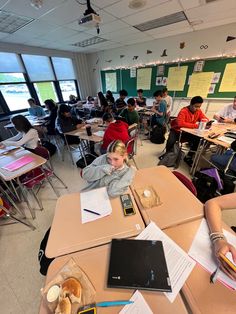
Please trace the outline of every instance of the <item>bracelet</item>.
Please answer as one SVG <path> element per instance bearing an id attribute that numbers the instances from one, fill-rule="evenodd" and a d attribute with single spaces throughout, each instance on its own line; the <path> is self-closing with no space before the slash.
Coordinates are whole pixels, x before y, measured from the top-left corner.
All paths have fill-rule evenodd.
<path id="1" fill-rule="evenodd" d="M 219 232 L 214 232 L 210 234 L 210 239 L 212 243 L 213 241 L 213 243 L 217 240 L 221 239 L 225 240 L 225 237 L 223 233 Z"/>
<path id="2" fill-rule="evenodd" d="M 216 241 L 221 240 L 225 240 L 225 237 L 223 236 L 224 237 L 220 236 L 222 237 L 218 236 L 220 237 L 215 237 L 212 241 L 213 245 Z"/>

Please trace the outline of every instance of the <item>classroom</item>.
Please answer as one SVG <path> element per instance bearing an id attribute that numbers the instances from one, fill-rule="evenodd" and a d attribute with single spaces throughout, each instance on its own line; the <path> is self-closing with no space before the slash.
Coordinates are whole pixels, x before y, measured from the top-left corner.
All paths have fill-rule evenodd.
<path id="1" fill-rule="evenodd" d="M 219 314 L 236 312 L 236 53 L 236 0 L 0 0 L 0 290 L 0 313 L 38 314 L 116 314 L 170 314 Z"/>

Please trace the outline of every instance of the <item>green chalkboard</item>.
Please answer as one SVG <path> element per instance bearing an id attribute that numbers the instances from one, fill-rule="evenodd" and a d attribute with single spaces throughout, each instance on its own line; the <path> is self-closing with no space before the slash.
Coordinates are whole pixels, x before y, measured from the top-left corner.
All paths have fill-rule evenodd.
<path id="1" fill-rule="evenodd" d="M 221 81 L 224 73 L 225 67 L 227 63 L 236 63 L 236 58 L 222 58 L 220 59 L 206 60 L 204 65 L 203 72 L 210 72 L 221 73 L 220 79 L 215 88 L 214 94 L 208 94 L 207 98 L 232 98 L 236 95 L 236 91 L 234 92 L 219 92 Z M 120 89 L 126 89 L 130 97 L 131 96 L 136 96 L 136 85 L 137 81 L 136 78 L 130 78 L 130 69 L 116 69 L 118 70 L 101 71 L 102 88 L 104 93 L 106 92 L 105 75 L 106 72 L 116 72 L 117 76 L 117 94 Z M 187 97 L 188 89 L 188 80 L 189 76 L 193 73 L 194 66 L 196 61 L 189 62 L 182 62 L 181 65 L 187 65 L 188 67 L 187 75 L 185 85 L 183 91 L 179 91 L 175 93 L 175 97 Z M 154 92 L 161 89 L 165 87 L 160 85 L 156 87 L 156 77 L 159 76 L 157 72 L 157 66 L 152 66 L 151 89 L 144 91 L 144 96 L 148 97 L 152 97 Z M 176 64 L 172 63 L 173 64 L 165 64 L 165 69 L 163 77 L 168 77 L 168 69 L 171 67 L 177 67 L 177 62 Z M 169 94 L 173 96 L 174 92 L 170 91 Z"/>

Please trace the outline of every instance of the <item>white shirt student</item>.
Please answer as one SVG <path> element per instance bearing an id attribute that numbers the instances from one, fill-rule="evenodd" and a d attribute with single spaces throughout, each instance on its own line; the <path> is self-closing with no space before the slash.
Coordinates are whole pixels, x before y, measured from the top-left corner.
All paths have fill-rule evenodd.
<path id="1" fill-rule="evenodd" d="M 0 143 L 0 147 L 9 146 L 24 146 L 25 148 L 34 149 L 38 146 L 39 140 L 39 138 L 37 130 L 32 127 L 32 126 L 25 116 L 21 115 L 18 115 L 12 118 L 12 122 L 15 128 L 19 133 L 15 136 L 8 139 Z"/>
<path id="2" fill-rule="evenodd" d="M 167 105 L 167 114 L 169 115 L 171 111 L 173 102 L 173 98 L 169 95 L 168 96 L 168 92 L 167 88 L 164 88 L 163 91 L 163 100 L 165 100 Z"/>
<path id="3" fill-rule="evenodd" d="M 236 97 L 235 95 L 233 104 L 228 105 L 224 106 L 221 110 L 214 115 L 214 119 L 215 119 L 220 122 L 229 123 L 234 123 L 236 118 Z"/>

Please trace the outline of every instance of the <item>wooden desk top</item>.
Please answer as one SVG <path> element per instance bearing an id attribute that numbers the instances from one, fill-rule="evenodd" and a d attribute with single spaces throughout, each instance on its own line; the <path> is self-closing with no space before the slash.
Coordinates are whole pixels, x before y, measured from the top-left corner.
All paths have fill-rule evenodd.
<path id="1" fill-rule="evenodd" d="M 96 220 L 96 221 L 83 224 L 81 222 L 80 197 L 80 193 L 68 194 L 60 197 L 57 202 L 53 221 L 46 249 L 46 253 L 47 257 L 55 257 L 86 249 L 110 242 L 112 238 L 125 238 L 138 235 L 145 227 L 143 220 L 133 198 L 132 194 L 129 190 L 135 208 L 136 214 L 131 216 L 124 216 L 121 202 L 119 197 L 111 199 L 112 210 L 112 214 L 103 218 Z"/>
<path id="2" fill-rule="evenodd" d="M 125 300 L 130 299 L 134 291 L 130 289 L 124 289 L 106 288 L 106 281 L 108 268 L 110 245 L 106 244 L 98 247 L 56 258 L 52 263 L 49 268 L 46 279 L 46 283 L 48 283 L 72 256 L 76 262 L 88 276 L 96 290 L 96 301 L 98 302 L 102 301 Z M 176 314 L 187 314 L 187 310 L 179 294 L 174 302 L 171 304 L 164 294 L 160 292 L 148 291 L 140 291 L 154 313 L 165 314 L 175 313 Z M 110 307 L 106 308 L 97 308 L 97 314 L 107 314 L 109 313 L 113 314 L 118 313 L 123 307 Z M 42 300 L 39 314 L 49 314 L 46 303 L 45 305 Z M 98 269 L 98 262 L 99 264 L 99 272 Z"/>
<path id="3" fill-rule="evenodd" d="M 203 217 L 203 205 L 172 173 L 166 166 L 159 166 L 158 167 L 148 168 L 138 170 L 132 183 L 131 188 L 139 208 L 144 219 L 147 225 L 152 220 L 162 229 L 176 225 L 202 217 Z M 136 188 L 144 188 L 147 186 L 152 186 L 160 198 L 161 205 L 148 209 L 143 208 L 135 191 Z"/>
<path id="4" fill-rule="evenodd" d="M 3 180 L 8 181 L 9 181 L 18 177 L 30 171 L 31 170 L 36 168 L 46 163 L 48 161 L 47 160 L 41 157 L 26 150 L 21 148 L 21 149 L 16 150 L 9 153 L 10 154 L 0 156 L 0 176 Z M 31 156 L 34 160 L 28 164 L 14 171 L 10 171 L 3 169 L 2 168 L 2 167 L 7 165 L 12 162 L 24 156 Z"/>
<path id="5" fill-rule="evenodd" d="M 98 124 L 96 123 L 91 125 L 92 136 L 88 136 L 86 132 L 86 127 L 84 126 L 79 129 L 77 129 L 73 131 L 65 133 L 67 135 L 76 136 L 83 140 L 94 141 L 92 142 L 97 142 L 97 143 L 102 141 L 103 139 L 104 138 L 99 136 L 92 134 L 98 131 L 103 131 L 105 130 L 104 127 L 98 127 Z"/>
<path id="6" fill-rule="evenodd" d="M 236 291 L 227 288 L 222 284 L 217 281 L 215 284 L 210 284 L 210 274 L 206 271 L 199 265 L 196 265 L 194 269 L 187 280 L 182 290 L 187 301 L 193 313 L 210 314 L 232 314 L 236 312 Z M 166 229 L 165 233 L 177 243 L 181 247 L 187 252 L 189 251 L 191 245 L 195 235 L 201 222 L 201 219 L 193 221 L 171 228 Z M 231 230 L 225 225 L 223 225 L 224 229 Z"/>

